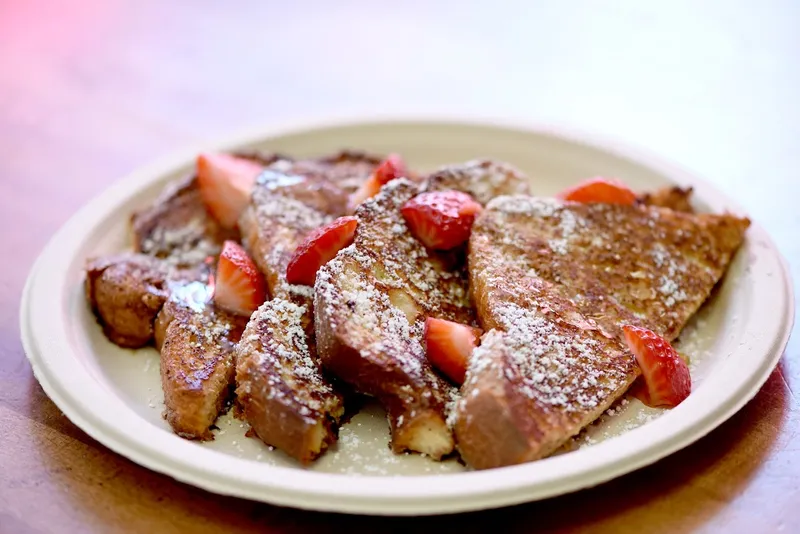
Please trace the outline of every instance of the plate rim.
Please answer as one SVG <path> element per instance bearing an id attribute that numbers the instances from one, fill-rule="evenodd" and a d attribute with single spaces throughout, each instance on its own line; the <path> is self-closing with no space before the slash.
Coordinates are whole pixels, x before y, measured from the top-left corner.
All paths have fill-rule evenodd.
<path id="1" fill-rule="evenodd" d="M 272 138 L 329 128 L 356 126 L 388 126 L 392 124 L 445 125 L 465 127 L 491 127 L 516 130 L 522 133 L 543 135 L 586 146 L 641 165 L 677 183 L 690 183 L 722 199 L 729 208 L 742 211 L 739 205 L 700 177 L 641 148 L 567 126 L 492 118 L 458 117 L 371 117 L 305 121 L 253 131 L 178 151 L 149 165 L 143 166 L 114 183 L 81 207 L 53 236 L 35 261 L 24 286 L 20 310 L 20 331 L 25 352 L 43 389 L 69 419 L 105 446 L 143 466 L 213 492 L 301 508 L 354 513 L 387 514 L 421 514 L 458 512 L 514 504 L 557 495 L 598 484 L 650 464 L 696 441 L 733 415 L 759 391 L 783 354 L 794 324 L 794 293 L 788 264 L 767 232 L 754 221 L 748 237 L 766 243 L 766 250 L 774 255 L 779 265 L 784 299 L 784 321 L 761 363 L 758 373 L 750 377 L 747 394 L 707 415 L 683 432 L 680 440 L 671 435 L 672 443 L 654 452 L 657 441 L 639 449 L 635 457 L 599 465 L 550 480 L 547 488 L 540 481 L 533 492 L 521 474 L 554 459 L 494 470 L 407 478 L 422 487 L 432 480 L 457 476 L 461 480 L 468 477 L 479 483 L 505 477 L 505 483 L 494 483 L 476 491 L 474 482 L 466 490 L 441 492 L 441 483 L 429 484 L 426 491 L 378 491 L 372 482 L 390 480 L 395 487 L 405 479 L 390 477 L 358 477 L 368 485 L 367 491 L 340 490 L 331 496 L 332 485 L 306 486 L 307 481 L 322 479 L 342 481 L 347 475 L 307 472 L 298 469 L 263 465 L 265 472 L 292 473 L 293 483 L 282 480 L 277 484 L 262 480 L 254 487 L 237 486 L 243 478 L 216 474 L 206 469 L 183 470 L 179 464 L 169 464 L 167 453 L 150 455 L 115 436 L 115 432 L 82 413 L 75 405 L 74 393 L 59 391 L 58 376 L 53 379 L 43 359 L 44 352 L 33 332 L 33 319 L 30 315 L 33 288 L 41 283 L 40 263 L 57 248 L 58 240 L 92 212 L 99 219 L 98 207 L 105 202 L 120 202 L 186 164 L 200 149 L 227 149 L 262 142 Z M 94 229 L 85 226 L 84 233 Z"/>

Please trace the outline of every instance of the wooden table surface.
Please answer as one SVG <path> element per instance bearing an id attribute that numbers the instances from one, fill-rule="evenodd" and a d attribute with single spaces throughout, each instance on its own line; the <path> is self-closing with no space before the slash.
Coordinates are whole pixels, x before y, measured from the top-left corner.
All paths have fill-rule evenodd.
<path id="1" fill-rule="evenodd" d="M 51 234 L 87 200 L 127 172 L 188 143 L 218 137 L 230 131 L 319 114 L 465 112 L 567 123 L 645 145 L 711 179 L 735 198 L 771 233 L 799 275 L 800 253 L 798 230 L 800 95 L 800 4 L 792 1 L 746 2 L 598 2 L 352 1 L 245 2 L 96 0 L 69 2 L 0 2 L 0 243 L 3 251 L 0 307 L 0 532 L 24 532 L 335 531 L 435 529 L 486 531 L 505 523 L 513 531 L 661 532 L 704 531 L 744 532 L 800 532 L 800 351 L 796 338 L 756 399 L 709 436 L 661 462 L 596 488 L 539 503 L 452 517 L 387 519 L 304 512 L 213 495 L 151 472 L 107 450 L 69 422 L 45 396 L 33 376 L 19 341 L 18 300 L 29 267 Z"/>

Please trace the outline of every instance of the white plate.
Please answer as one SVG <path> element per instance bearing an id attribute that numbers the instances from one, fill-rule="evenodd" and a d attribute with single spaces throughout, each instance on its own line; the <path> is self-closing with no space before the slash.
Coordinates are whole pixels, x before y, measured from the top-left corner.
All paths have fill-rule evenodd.
<path id="1" fill-rule="evenodd" d="M 82 264 L 88 255 L 118 251 L 129 246 L 127 227 L 130 211 L 151 201 L 166 182 L 190 171 L 197 149 L 161 164 L 136 172 L 89 203 L 56 234 L 37 261 L 26 284 L 21 307 L 22 340 L 36 376 L 49 396 L 74 423 L 106 446 L 144 466 L 214 492 L 303 508 L 374 514 L 432 514 L 494 507 L 539 499 L 594 485 L 651 463 L 695 441 L 731 416 L 757 392 L 782 354 L 793 322 L 792 286 L 783 260 L 764 230 L 754 223 L 720 290 L 688 328 L 680 343 L 693 359 L 694 393 L 677 408 L 662 414 L 631 400 L 612 416 L 607 415 L 577 440 L 577 450 L 525 465 L 470 473 L 454 461 L 439 463 L 414 455 L 394 456 L 388 452 L 388 426 L 379 408 L 370 407 L 342 429 L 340 444 L 310 469 L 301 469 L 283 455 L 244 435 L 244 427 L 228 416 L 222 418 L 216 441 L 203 445 L 174 436 L 160 415 L 163 408 L 156 352 L 152 349 L 127 352 L 106 341 L 85 304 L 82 291 Z M 381 152 L 400 151 L 414 168 L 425 169 L 478 157 L 491 157 L 511 162 L 531 175 L 537 193 L 550 194 L 589 175 L 615 175 L 637 189 L 651 189 L 671 183 L 694 186 L 696 204 L 701 210 L 743 212 L 711 185 L 653 157 L 565 130 L 441 121 L 377 121 L 344 123 L 270 132 L 204 148 L 259 148 L 308 157 L 349 147 Z"/>

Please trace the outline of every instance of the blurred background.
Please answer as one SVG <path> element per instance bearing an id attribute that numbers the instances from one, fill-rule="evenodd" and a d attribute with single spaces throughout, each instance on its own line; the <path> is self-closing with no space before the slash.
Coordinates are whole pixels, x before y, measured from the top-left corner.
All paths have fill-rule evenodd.
<path id="1" fill-rule="evenodd" d="M 790 211 L 793 200 L 778 193 L 795 175 L 796 150 L 800 136 L 800 34 L 800 2 L 773 0 L 763 2 L 677 0 L 668 2 L 564 0 L 540 1 L 311 0 L 285 1 L 140 0 L 24 1 L 0 0 L 0 177 L 22 188 L 31 187 L 31 173 L 70 183 L 69 209 L 53 211 L 51 230 L 98 189 L 141 164 L 191 142 L 281 121 L 345 114 L 465 113 L 563 123 L 637 143 L 691 168 L 724 187 L 766 225 L 777 224 L 778 204 Z M 755 180 L 770 187 L 739 187 Z"/>
<path id="2" fill-rule="evenodd" d="M 787 257 L 800 252 L 800 243 L 784 228 L 800 223 L 794 196 L 780 193 L 797 182 L 800 144 L 800 1 L 674 0 L 665 3 L 636 0 L 337 0 L 240 0 L 232 2 L 209 0 L 0 0 L 0 179 L 4 191 L 14 191 L 14 198 L 1 206 L 12 220 L 26 221 L 31 207 L 52 196 L 49 208 L 36 211 L 37 225 L 4 236 L 4 247 L 20 251 L 19 288 L 29 265 L 52 232 L 89 198 L 134 169 L 184 146 L 282 122 L 346 115 L 463 114 L 567 124 L 641 146 L 693 170 L 722 187 L 775 236 Z"/>
<path id="3" fill-rule="evenodd" d="M 95 191 L 96 186 L 81 179 L 91 169 L 106 171 L 110 180 L 153 157 L 197 138 L 221 136 L 229 131 L 299 118 L 335 114 L 464 112 L 567 123 L 643 144 L 726 185 L 776 174 L 772 164 L 789 160 L 800 136 L 800 35 L 800 1 L 690 1 L 437 1 L 325 0 L 271 1 L 153 0 L 13 1 L 0 1 L 0 125 L 7 136 L 2 140 L 4 181 L 21 169 L 34 167 Z M 41 154 L 45 142 L 60 145 L 58 153 Z"/>

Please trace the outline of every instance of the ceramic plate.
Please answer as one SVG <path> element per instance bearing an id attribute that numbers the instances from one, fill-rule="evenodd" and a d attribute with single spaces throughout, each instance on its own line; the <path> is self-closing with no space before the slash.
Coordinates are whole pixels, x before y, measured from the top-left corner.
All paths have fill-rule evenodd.
<path id="1" fill-rule="evenodd" d="M 311 468 L 301 468 L 282 454 L 245 435 L 244 425 L 228 415 L 219 420 L 215 440 L 200 445 L 174 435 L 162 417 L 163 399 L 160 386 L 158 355 L 154 349 L 122 350 L 106 340 L 83 299 L 82 265 L 86 257 L 129 248 L 128 214 L 152 200 L 166 183 L 190 171 L 197 151 L 210 149 L 255 148 L 312 157 L 345 148 L 402 153 L 412 167 L 424 170 L 481 156 L 511 162 L 529 174 L 537 194 L 548 195 L 591 175 L 617 176 L 639 191 L 671 184 L 693 185 L 695 206 L 702 211 L 744 213 L 737 205 L 709 184 L 661 160 L 615 143 L 556 128 L 445 121 L 384 120 L 317 125 L 265 132 L 222 143 L 198 147 L 168 161 L 137 171 L 90 202 L 60 229 L 38 259 L 27 281 L 21 308 L 22 340 L 36 376 L 48 395 L 73 422 L 104 445 L 146 467 L 213 492 L 309 509 L 381 514 L 434 514 L 488 508 L 535 500 L 595 485 L 653 462 L 697 440 L 735 413 L 760 389 L 782 353 L 794 319 L 792 288 L 785 264 L 770 238 L 758 224 L 753 224 L 723 283 L 683 333 L 678 347 L 691 356 L 695 390 L 678 408 L 665 412 L 646 408 L 637 401 L 624 399 L 556 456 L 528 464 L 479 472 L 466 470 L 455 460 L 438 463 L 416 455 L 392 455 L 388 448 L 388 425 L 380 407 L 368 406 L 342 428 L 339 443 Z"/>

